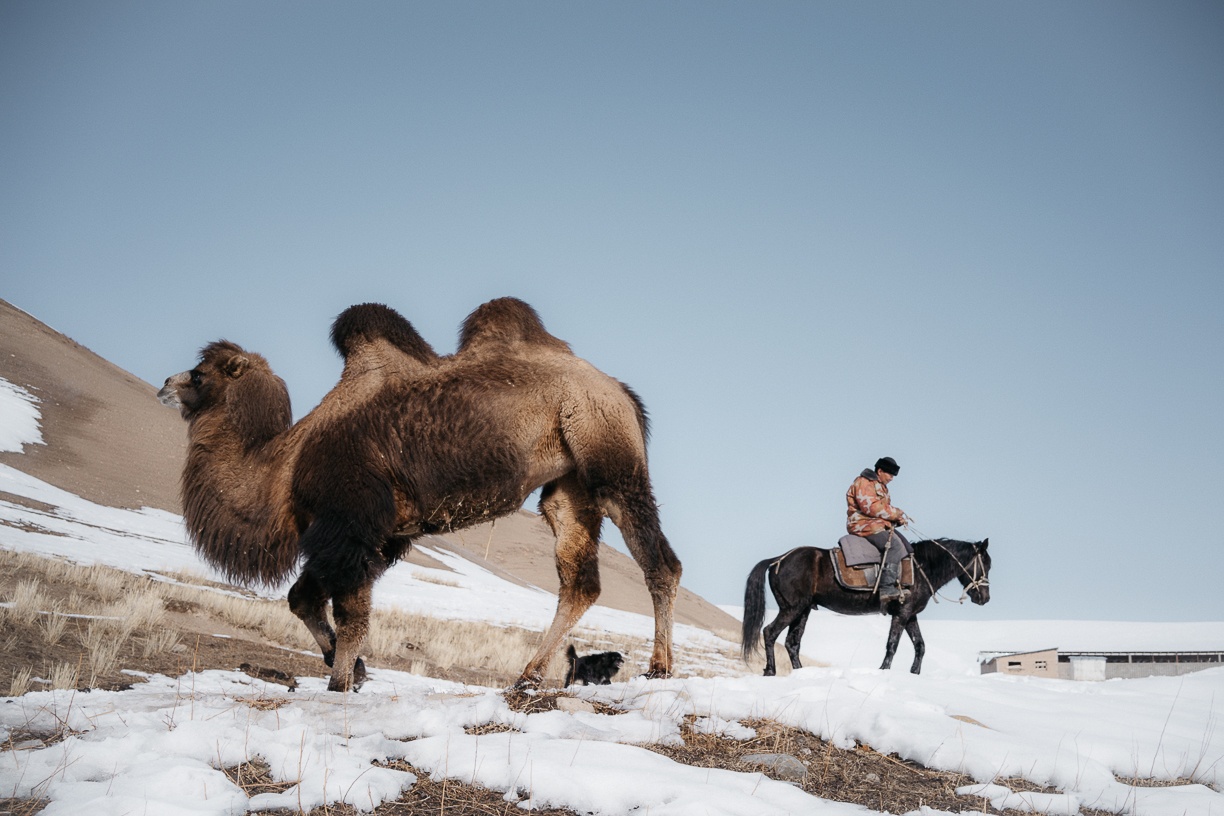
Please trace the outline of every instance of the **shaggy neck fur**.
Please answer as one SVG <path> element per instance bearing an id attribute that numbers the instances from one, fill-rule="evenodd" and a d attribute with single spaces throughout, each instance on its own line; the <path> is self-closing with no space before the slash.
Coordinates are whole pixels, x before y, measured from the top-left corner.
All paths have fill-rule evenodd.
<path id="1" fill-rule="evenodd" d="M 182 486 L 185 523 L 198 552 L 210 563 L 233 581 L 274 585 L 285 579 L 296 565 L 298 532 L 290 513 L 283 440 L 291 424 L 290 402 L 285 386 L 265 365 L 252 367 L 230 382 L 219 403 L 200 408 L 191 416 L 188 451 Z M 207 348 L 202 366 L 209 361 Z"/>

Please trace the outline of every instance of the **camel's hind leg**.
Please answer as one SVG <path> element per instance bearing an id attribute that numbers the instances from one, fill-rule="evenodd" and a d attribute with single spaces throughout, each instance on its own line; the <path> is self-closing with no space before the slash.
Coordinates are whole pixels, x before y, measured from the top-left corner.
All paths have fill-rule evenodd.
<path id="1" fill-rule="evenodd" d="M 518 682 L 518 686 L 536 686 L 542 681 L 544 671 L 565 636 L 600 595 L 600 581 L 598 567 L 598 538 L 603 516 L 592 498 L 579 484 L 572 474 L 544 487 L 539 508 L 556 536 L 556 562 L 560 584 L 556 615 L 539 648 L 527 665 Z"/>
<path id="2" fill-rule="evenodd" d="M 673 668 L 672 637 L 674 606 L 681 575 L 681 565 L 660 527 L 657 506 L 644 477 L 631 488 L 617 491 L 601 491 L 601 505 L 619 529 L 631 554 L 642 569 L 654 608 L 655 620 L 654 648 L 646 675 L 650 677 L 670 677 Z"/>

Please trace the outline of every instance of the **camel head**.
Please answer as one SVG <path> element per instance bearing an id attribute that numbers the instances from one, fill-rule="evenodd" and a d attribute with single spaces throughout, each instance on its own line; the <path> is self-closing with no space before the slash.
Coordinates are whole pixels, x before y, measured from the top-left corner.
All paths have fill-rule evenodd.
<path id="1" fill-rule="evenodd" d="M 261 443 L 289 428 L 292 422 L 290 398 L 283 380 L 273 373 L 265 358 L 228 341 L 217 341 L 206 346 L 201 352 L 200 361 L 194 368 L 169 377 L 157 396 L 164 405 L 178 408 L 183 418 L 194 425 L 197 420 L 223 412 L 232 427 L 248 445 Z"/>

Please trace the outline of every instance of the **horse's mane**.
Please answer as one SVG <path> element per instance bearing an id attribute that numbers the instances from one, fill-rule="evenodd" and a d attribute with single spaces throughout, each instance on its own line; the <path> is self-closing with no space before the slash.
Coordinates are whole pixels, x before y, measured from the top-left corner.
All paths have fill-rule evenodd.
<path id="1" fill-rule="evenodd" d="M 526 343 L 544 346 L 567 352 L 571 351 L 568 344 L 552 335 L 546 330 L 537 312 L 528 304 L 516 298 L 504 297 L 489 301 L 476 308 L 462 323 L 458 347 L 461 352 L 475 346 L 491 343 L 509 344 Z"/>
<path id="2" fill-rule="evenodd" d="M 977 545 L 973 542 L 963 541 L 946 538 L 920 540 L 913 543 L 916 559 L 931 573 L 930 578 L 937 586 L 957 575 L 961 569 L 973 558 Z"/>
<path id="3" fill-rule="evenodd" d="M 411 357 L 423 363 L 429 363 L 437 360 L 438 356 L 434 349 L 424 340 L 407 319 L 389 307 L 379 303 L 366 303 L 352 306 L 344 310 L 334 321 L 330 333 L 332 344 L 346 360 L 358 346 L 380 339 L 385 340 Z"/>

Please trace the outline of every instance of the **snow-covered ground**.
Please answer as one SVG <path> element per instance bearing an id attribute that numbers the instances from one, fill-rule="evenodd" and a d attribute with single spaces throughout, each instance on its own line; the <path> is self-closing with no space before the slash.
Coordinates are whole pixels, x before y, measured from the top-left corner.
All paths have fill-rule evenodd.
<path id="1" fill-rule="evenodd" d="M 1224 816 L 1224 667 L 1173 678 L 1080 682 L 978 674 L 978 652 L 1044 648 L 1121 650 L 1218 649 L 1224 646 L 1224 624 L 974 620 L 971 608 L 962 620 L 924 623 L 928 652 L 921 677 L 904 671 L 913 653 L 904 642 L 892 672 L 877 671 L 888 623 L 881 617 L 849 618 L 818 611 L 808 626 L 803 652 L 821 664 L 778 678 L 752 677 L 730 664 L 717 677 L 686 677 L 683 657 L 716 649 L 717 637 L 691 627 L 677 627 L 680 677 L 667 681 L 634 680 L 576 691 L 622 709 L 620 716 L 558 711 L 526 715 L 510 711 L 499 692 L 377 669 L 358 695 L 327 692 L 325 678 L 304 678 L 295 694 L 235 672 L 209 671 L 176 678 L 156 676 L 123 692 L 40 691 L 0 700 L 0 742 L 14 734 L 71 731 L 71 737 L 49 745 L 32 739 L 0 754 L 0 797 L 41 797 L 52 801 L 43 814 L 233 814 L 282 807 L 294 809 L 341 801 L 366 809 L 398 796 L 413 784 L 413 775 L 372 763 L 401 757 L 421 772 L 500 790 L 521 807 L 561 806 L 596 814 L 683 814 L 868 813 L 861 807 L 822 801 L 782 782 L 751 774 L 685 767 L 639 746 L 676 740 L 683 717 L 696 714 L 714 732 L 743 737 L 742 719 L 767 718 L 803 728 L 846 748 L 862 742 L 933 768 L 964 771 L 982 784 L 964 789 L 967 810 L 984 795 L 1001 806 L 1071 815 L 1084 807 L 1143 816 Z M 95 505 L 7 467 L 0 467 L 0 547 L 137 571 L 206 570 L 185 542 L 181 520 L 162 511 L 122 511 Z M 556 599 L 548 593 L 511 585 L 436 546 L 431 553 L 456 570 L 439 585 L 421 568 L 401 564 L 378 584 L 376 602 L 443 616 L 466 616 L 541 629 L 551 618 Z M 19 444 L 37 441 L 36 401 L 0 379 L 0 427 Z M 297 783 L 283 793 L 248 797 L 218 769 L 259 757 L 276 778 Z M 644 617 L 596 607 L 581 624 L 649 639 L 653 623 Z M 991 781 L 1015 775 L 1057 789 L 1058 795 L 1012 794 Z M 1167 788 L 1133 787 L 1116 781 L 1118 776 L 1196 781 Z M 491 722 L 514 726 L 513 731 L 472 736 L 464 728 Z M 4 493 L 36 500 L 37 510 L 3 499 Z"/>

